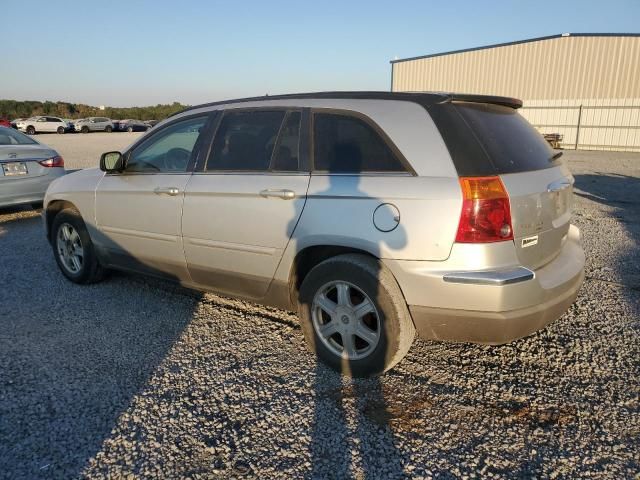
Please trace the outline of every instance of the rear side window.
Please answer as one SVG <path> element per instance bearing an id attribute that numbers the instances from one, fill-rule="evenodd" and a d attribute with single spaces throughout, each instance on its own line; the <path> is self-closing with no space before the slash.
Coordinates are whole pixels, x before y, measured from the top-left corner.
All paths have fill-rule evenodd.
<path id="1" fill-rule="evenodd" d="M 387 172 L 405 172 L 403 165 L 390 148 L 372 126 L 358 118 L 349 115 L 317 113 L 314 116 L 314 169 L 318 171 L 324 171 L 332 173 Z"/>
<path id="2" fill-rule="evenodd" d="M 226 112 L 216 133 L 211 154 L 207 163 L 206 170 L 231 170 L 264 171 L 268 170 L 280 128 L 285 115 L 284 111 L 243 111 L 239 112 Z"/>

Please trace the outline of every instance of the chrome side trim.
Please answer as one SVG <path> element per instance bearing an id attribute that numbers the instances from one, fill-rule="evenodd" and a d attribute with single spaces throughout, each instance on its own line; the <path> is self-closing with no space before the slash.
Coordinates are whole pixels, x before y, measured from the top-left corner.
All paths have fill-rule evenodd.
<path id="1" fill-rule="evenodd" d="M 276 248 L 245 244 L 240 244 L 220 241 L 187 237 L 183 237 L 186 242 L 192 245 L 213 248 L 245 252 L 263 255 L 273 256 L 277 252 Z"/>
<path id="2" fill-rule="evenodd" d="M 98 229 L 103 232 L 117 234 L 134 237 L 150 239 L 155 240 L 175 243 L 178 241 L 178 237 L 175 235 L 171 235 L 149 232 L 104 226 L 98 226 Z"/>
<path id="3" fill-rule="evenodd" d="M 517 283 L 530 280 L 534 278 L 534 272 L 524 267 L 517 267 L 509 270 L 485 271 L 453 272 L 447 273 L 443 275 L 443 281 L 450 283 L 474 284 L 485 285 L 505 285 Z"/>
<path id="4" fill-rule="evenodd" d="M 551 193 L 554 192 L 558 192 L 567 188 L 571 186 L 572 182 L 568 179 L 564 178 L 563 179 L 557 180 L 548 184 L 547 188 L 547 192 Z"/>

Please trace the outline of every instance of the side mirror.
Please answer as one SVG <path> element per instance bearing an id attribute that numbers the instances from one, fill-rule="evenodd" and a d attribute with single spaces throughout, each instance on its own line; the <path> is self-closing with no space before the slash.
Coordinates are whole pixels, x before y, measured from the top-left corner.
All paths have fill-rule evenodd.
<path id="1" fill-rule="evenodd" d="M 102 153 L 100 160 L 100 169 L 105 172 L 110 173 L 116 172 L 120 172 L 124 170 L 124 158 L 121 152 L 115 151 L 110 152 Z"/>

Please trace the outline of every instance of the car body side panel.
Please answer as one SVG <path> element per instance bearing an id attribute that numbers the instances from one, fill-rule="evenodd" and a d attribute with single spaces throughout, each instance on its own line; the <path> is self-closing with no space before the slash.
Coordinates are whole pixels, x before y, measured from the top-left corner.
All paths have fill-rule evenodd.
<path id="1" fill-rule="evenodd" d="M 186 190 L 182 223 L 184 249 L 191 278 L 196 285 L 223 293 L 238 295 L 248 298 L 262 298 L 265 294 L 305 205 L 305 197 L 309 182 L 309 174 L 202 173 L 193 175 Z M 269 191 L 287 190 L 292 193 L 292 198 L 286 199 L 260 194 Z"/>
<path id="2" fill-rule="evenodd" d="M 66 175 L 52 182 L 46 192 L 44 203 L 44 212 L 46 212 L 48 206 L 57 201 L 65 201 L 73 204 L 80 213 L 91 237 L 94 241 L 98 236 L 95 220 L 95 190 L 97 185 L 105 174 L 97 168 L 81 170 Z"/>
<path id="3" fill-rule="evenodd" d="M 155 174 L 106 174 L 96 188 L 96 204 L 95 213 L 97 229 L 99 233 L 93 241 L 100 247 L 109 253 L 109 263 L 129 265 L 134 259 L 142 271 L 148 269 L 156 275 L 165 274 L 169 277 L 178 281 L 184 281 L 189 279 L 185 263 L 181 232 L 181 220 L 185 186 L 189 180 L 190 174 L 155 173 Z M 160 189 L 175 188 L 179 193 L 175 195 L 157 193 Z"/>
<path id="4" fill-rule="evenodd" d="M 399 175 L 312 175 L 306 206 L 276 275 L 276 281 L 287 282 L 296 254 L 307 247 L 322 245 L 342 246 L 366 251 L 379 258 L 442 261 L 448 258 L 455 238 L 462 202 L 462 196 L 457 178 L 433 178 Z M 384 215 L 399 213 L 399 224 L 391 231 L 380 231 L 374 223 L 374 216 L 377 208 L 382 205 Z M 389 204 L 394 207 L 386 209 Z"/>

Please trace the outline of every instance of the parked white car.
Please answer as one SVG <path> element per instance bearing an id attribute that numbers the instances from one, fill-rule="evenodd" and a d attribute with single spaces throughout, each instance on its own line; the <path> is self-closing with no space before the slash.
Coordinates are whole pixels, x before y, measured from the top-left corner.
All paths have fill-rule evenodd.
<path id="1" fill-rule="evenodd" d="M 30 135 L 33 135 L 37 133 L 50 132 L 55 132 L 62 134 L 69 130 L 69 125 L 63 118 L 47 116 L 37 116 L 17 122 L 16 125 L 18 129 Z"/>
<path id="2" fill-rule="evenodd" d="M 113 123 L 109 118 L 101 117 L 90 117 L 88 118 L 79 120 L 75 122 L 74 127 L 76 132 L 88 133 L 91 131 L 102 131 L 111 132 L 115 129 Z"/>

